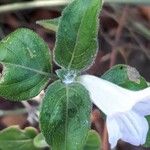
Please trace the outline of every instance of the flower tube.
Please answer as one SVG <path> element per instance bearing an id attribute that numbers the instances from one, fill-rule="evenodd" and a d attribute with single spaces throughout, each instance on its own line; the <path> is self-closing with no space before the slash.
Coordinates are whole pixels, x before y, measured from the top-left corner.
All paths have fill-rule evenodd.
<path id="1" fill-rule="evenodd" d="M 89 92 L 92 101 L 102 112 L 106 114 L 107 117 L 106 122 L 108 131 L 109 139 L 109 144 L 110 142 L 112 148 L 116 146 L 118 140 L 121 139 L 127 142 L 137 146 L 145 143 L 147 135 L 148 129 L 148 123 L 146 119 L 143 117 L 150 114 L 150 87 L 140 91 L 131 91 L 121 87 L 117 85 L 102 79 L 91 75 L 83 75 L 79 77 L 79 81 Z"/>

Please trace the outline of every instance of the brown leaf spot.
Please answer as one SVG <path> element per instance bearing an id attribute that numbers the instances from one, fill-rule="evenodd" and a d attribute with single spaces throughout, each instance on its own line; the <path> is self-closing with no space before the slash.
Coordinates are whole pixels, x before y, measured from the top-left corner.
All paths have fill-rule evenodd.
<path id="1" fill-rule="evenodd" d="M 137 83 L 140 84 L 140 74 L 139 73 L 135 68 L 131 67 L 127 67 L 127 72 L 129 80 Z"/>

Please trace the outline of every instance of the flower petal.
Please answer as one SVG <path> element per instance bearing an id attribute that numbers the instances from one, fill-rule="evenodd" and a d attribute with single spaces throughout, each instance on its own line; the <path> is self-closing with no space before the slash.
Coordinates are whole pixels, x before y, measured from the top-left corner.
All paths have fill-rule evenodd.
<path id="1" fill-rule="evenodd" d="M 144 117 L 139 115 L 133 111 L 131 111 L 124 113 L 120 113 L 116 114 L 113 116 L 109 117 L 109 120 L 107 121 L 108 131 L 109 136 L 111 136 L 110 139 L 116 139 L 116 134 L 120 135 L 120 139 L 133 145 L 137 145 L 135 146 L 141 145 L 145 143 L 148 130 L 148 125 L 147 121 Z M 113 126 L 112 124 L 118 124 L 120 131 L 116 130 L 115 128 L 114 131 L 115 133 L 112 133 L 113 129 L 110 129 L 114 127 Z M 110 122 L 113 120 L 113 123 Z M 110 123 L 111 125 L 111 126 L 109 125 Z M 111 141 L 110 142 L 112 145 Z M 117 134 L 116 132 L 117 131 Z"/>
<path id="2" fill-rule="evenodd" d="M 136 104 L 133 108 L 134 111 L 143 116 L 145 116 L 150 115 L 150 98 L 149 100 L 140 102 Z"/>
<path id="3" fill-rule="evenodd" d="M 145 115 L 150 115 L 150 87 L 145 89 L 141 91 L 140 91 L 135 94 L 137 98 L 136 104 L 133 106 L 133 110 L 140 114 L 140 115 L 147 116 Z"/>
<path id="4" fill-rule="evenodd" d="M 106 121 L 108 133 L 109 141 L 110 144 L 112 149 L 116 146 L 119 139 L 121 139 L 122 135 L 122 132 L 121 134 L 119 126 L 118 122 L 117 122 L 115 117 L 110 117 L 108 116 Z"/>
<path id="5" fill-rule="evenodd" d="M 94 104 L 106 114 L 109 115 L 119 112 L 123 112 L 127 111 L 131 109 L 135 103 L 134 96 L 135 96 L 134 92 L 123 88 L 116 85 L 112 83 L 97 77 L 90 75 L 83 75 L 79 77 L 79 82 L 84 85 L 87 90 L 89 91 L 90 95 L 91 98 Z"/>

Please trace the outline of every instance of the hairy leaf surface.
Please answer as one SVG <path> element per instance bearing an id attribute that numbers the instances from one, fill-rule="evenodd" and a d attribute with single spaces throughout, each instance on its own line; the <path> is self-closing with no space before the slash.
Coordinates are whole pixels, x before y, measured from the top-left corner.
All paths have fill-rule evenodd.
<path id="1" fill-rule="evenodd" d="M 146 88 L 148 86 L 146 81 L 139 73 L 136 69 L 127 65 L 125 65 L 119 64 L 121 65 L 117 65 L 113 67 L 109 70 L 103 75 L 100 77 L 102 78 L 109 81 L 114 83 L 125 88 L 132 90 L 140 90 Z"/>
<path id="2" fill-rule="evenodd" d="M 25 100 L 35 96 L 44 88 L 50 77 L 51 64 L 50 63 L 51 59 L 50 58 L 49 49 L 45 42 L 35 33 L 32 31 L 28 29 L 18 29 L 0 42 L 0 64 L 2 64 L 3 68 L 3 70 L 0 79 L 0 96 L 4 97 L 11 100 Z"/>
<path id="3" fill-rule="evenodd" d="M 55 60 L 58 65 L 70 70 L 80 70 L 87 69 L 87 68 L 93 61 L 95 57 L 98 46 L 97 41 L 99 19 L 99 14 L 102 4 L 101 0 L 75 0 L 69 5 L 67 7 L 63 12 L 60 20 L 57 34 L 57 38 L 55 50 Z"/>
<path id="4" fill-rule="evenodd" d="M 88 133 L 88 131 L 90 127 L 90 120 L 91 104 L 89 96 L 87 91 L 81 84 L 77 83 L 73 83 L 65 85 L 66 84 L 61 83 L 61 81 L 56 81 L 56 82 L 49 86 L 46 93 L 41 110 L 40 120 L 42 133 L 45 137 L 48 144 L 51 145 L 53 150 L 81 150 L 86 140 L 86 137 Z"/>

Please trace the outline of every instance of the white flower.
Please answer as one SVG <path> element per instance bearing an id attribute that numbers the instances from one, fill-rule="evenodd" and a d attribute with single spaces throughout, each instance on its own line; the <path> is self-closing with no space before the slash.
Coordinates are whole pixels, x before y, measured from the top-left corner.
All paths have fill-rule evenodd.
<path id="1" fill-rule="evenodd" d="M 107 117 L 106 122 L 108 131 L 109 139 L 109 143 L 111 144 L 111 148 L 114 148 L 116 145 L 118 140 L 121 139 L 136 146 L 144 144 L 146 140 L 148 129 L 148 123 L 146 119 L 143 117 L 150 114 L 150 87 L 140 91 L 130 91 L 112 83 L 97 77 L 90 75 L 83 75 L 79 77 L 79 82 L 89 91 L 91 99 L 96 106 L 107 115 Z"/>

